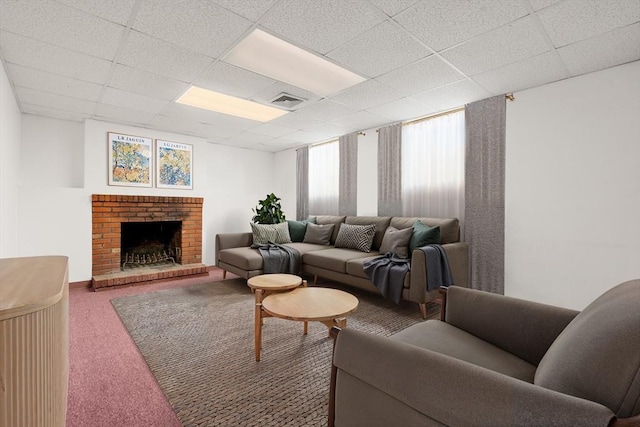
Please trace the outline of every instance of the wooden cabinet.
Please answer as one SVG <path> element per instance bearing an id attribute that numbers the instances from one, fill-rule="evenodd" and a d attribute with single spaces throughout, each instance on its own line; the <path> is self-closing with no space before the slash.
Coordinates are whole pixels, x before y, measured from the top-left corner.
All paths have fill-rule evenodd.
<path id="1" fill-rule="evenodd" d="M 0 426 L 23 427 L 64 427 L 66 422 L 69 363 L 69 341 L 68 258 L 60 256 L 46 256 L 6 259 L 0 259 Z"/>

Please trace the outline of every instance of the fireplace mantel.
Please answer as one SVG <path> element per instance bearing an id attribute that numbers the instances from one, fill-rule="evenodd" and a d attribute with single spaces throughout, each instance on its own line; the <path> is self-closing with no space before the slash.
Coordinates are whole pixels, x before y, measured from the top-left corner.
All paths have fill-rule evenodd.
<path id="1" fill-rule="evenodd" d="M 189 275 L 207 273 L 207 268 L 202 263 L 202 216 L 203 198 L 189 197 L 111 195 L 93 194 L 92 200 L 92 284 L 94 289 L 123 285 L 129 285 Z M 138 269 L 129 273 L 121 271 L 121 224 L 127 222 L 155 222 L 158 221 L 182 221 L 181 247 L 182 265 L 165 269 Z"/>

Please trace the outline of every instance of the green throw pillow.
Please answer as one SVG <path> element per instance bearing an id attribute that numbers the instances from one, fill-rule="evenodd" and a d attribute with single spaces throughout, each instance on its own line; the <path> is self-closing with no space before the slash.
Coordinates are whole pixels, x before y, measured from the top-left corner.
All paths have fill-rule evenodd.
<path id="1" fill-rule="evenodd" d="M 316 217 L 309 217 L 308 219 L 300 221 L 287 221 L 289 227 L 289 231 L 292 242 L 301 242 L 303 241 L 307 226 L 308 223 L 312 223 L 316 224 Z"/>
<path id="2" fill-rule="evenodd" d="M 426 225 L 419 220 L 415 220 L 417 221 L 413 224 L 413 232 L 410 239 L 409 244 L 409 256 L 411 256 L 413 250 L 429 244 L 440 244 L 441 241 L 440 236 L 440 230 L 439 226 L 434 227 L 432 228 Z"/>

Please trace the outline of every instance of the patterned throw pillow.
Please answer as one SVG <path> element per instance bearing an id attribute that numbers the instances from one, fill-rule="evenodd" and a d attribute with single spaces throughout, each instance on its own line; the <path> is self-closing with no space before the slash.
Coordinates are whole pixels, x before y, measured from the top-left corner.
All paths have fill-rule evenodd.
<path id="1" fill-rule="evenodd" d="M 330 239 L 332 235 L 335 224 L 317 225 L 313 223 L 308 223 L 307 226 L 303 241 L 304 243 L 308 243 L 326 245 L 330 245 Z"/>
<path id="2" fill-rule="evenodd" d="M 407 258 L 409 255 L 408 246 L 413 230 L 411 227 L 403 229 L 399 229 L 389 226 L 385 232 L 379 251 L 382 255 L 391 252 L 401 258 Z"/>
<path id="3" fill-rule="evenodd" d="M 283 223 L 273 224 L 260 224 L 250 223 L 253 234 L 253 244 L 263 244 L 270 242 L 281 244 L 284 243 L 291 243 L 291 239 L 289 233 L 288 223 L 284 222 Z"/>
<path id="4" fill-rule="evenodd" d="M 341 224 L 336 240 L 335 245 L 336 248 L 347 248 L 356 249 L 362 252 L 370 252 L 375 233 L 375 225 L 361 225 Z"/>

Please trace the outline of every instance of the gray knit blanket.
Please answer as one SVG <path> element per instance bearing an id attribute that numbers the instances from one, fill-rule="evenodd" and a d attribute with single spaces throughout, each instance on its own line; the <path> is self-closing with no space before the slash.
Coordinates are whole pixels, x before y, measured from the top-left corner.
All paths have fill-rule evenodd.
<path id="1" fill-rule="evenodd" d="M 252 244 L 251 248 L 258 249 L 263 259 L 263 274 L 278 273 L 300 274 L 300 253 L 296 249 L 271 242 L 268 242 L 264 244 Z"/>
<path id="2" fill-rule="evenodd" d="M 364 263 L 364 272 L 378 289 L 383 296 L 399 304 L 401 298 L 406 274 L 411 270 L 411 258 L 401 258 L 392 253 L 388 253 Z M 445 252 L 441 245 L 432 244 L 419 248 L 424 252 L 426 260 L 427 278 L 427 291 L 431 291 L 437 289 L 441 286 L 449 286 L 453 284 L 451 273 L 447 257 Z"/>

